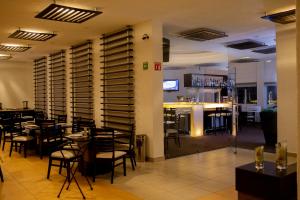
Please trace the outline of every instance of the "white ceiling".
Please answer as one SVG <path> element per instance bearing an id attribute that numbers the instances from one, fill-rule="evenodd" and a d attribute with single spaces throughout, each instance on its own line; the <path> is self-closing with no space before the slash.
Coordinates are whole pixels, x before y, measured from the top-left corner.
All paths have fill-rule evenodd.
<path id="1" fill-rule="evenodd" d="M 260 19 L 264 12 L 295 5 L 295 0 L 202 0 L 153 0 L 149 1 L 139 0 L 115 0 L 111 1 L 107 0 L 57 0 L 56 3 L 69 6 L 74 6 L 82 8 L 92 9 L 96 7 L 104 13 L 81 24 L 76 24 L 37 19 L 34 16 L 54 1 L 46 0 L 41 1 L 37 0 L 7 0 L 1 2 L 0 13 L 0 43 L 15 43 L 33 46 L 30 50 L 22 53 L 12 53 L 13 57 L 10 61 L 31 61 L 36 58 L 47 55 L 61 49 L 69 48 L 72 45 L 85 40 L 98 37 L 103 33 L 112 31 L 126 25 L 132 25 L 146 20 L 155 19 L 161 20 L 164 25 L 164 35 L 171 39 L 171 57 L 176 57 L 182 60 L 187 54 L 194 63 L 181 63 L 181 65 L 186 65 L 213 61 L 222 62 L 246 56 L 258 58 L 271 57 L 244 51 L 239 51 L 225 48 L 223 43 L 229 41 L 248 38 L 256 39 L 270 44 L 274 44 L 275 33 L 273 23 Z M 229 37 L 205 42 L 197 42 L 175 37 L 174 34 L 180 31 L 201 27 L 206 27 L 226 32 Z M 57 33 L 57 36 L 45 42 L 37 42 L 12 39 L 8 38 L 9 34 L 19 28 L 24 29 L 38 30 Z M 177 65 L 175 62 L 168 65 Z M 190 57 L 194 55 L 196 60 Z"/>

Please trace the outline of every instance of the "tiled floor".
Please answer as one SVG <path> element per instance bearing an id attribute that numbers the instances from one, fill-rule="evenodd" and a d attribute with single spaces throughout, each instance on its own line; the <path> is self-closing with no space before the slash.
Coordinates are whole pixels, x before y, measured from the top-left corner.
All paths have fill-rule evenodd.
<path id="1" fill-rule="evenodd" d="M 234 155 L 232 147 L 217 150 L 168 160 L 160 162 L 150 163 L 138 163 L 138 167 L 136 171 L 132 171 L 128 162 L 128 173 L 126 177 L 122 176 L 121 169 L 117 171 L 115 182 L 112 186 L 109 181 L 109 174 L 98 177 L 93 185 L 94 190 L 90 191 L 86 181 L 78 174 L 79 181 L 88 199 L 118 200 L 123 199 L 170 200 L 232 200 L 237 199 L 234 187 L 234 172 L 235 166 L 241 165 L 253 161 L 253 152 L 248 150 L 238 149 L 238 153 Z M 42 199 L 57 199 L 56 197 L 64 178 L 58 174 L 54 169 L 52 172 L 50 181 L 46 179 L 47 159 L 40 160 L 38 156 L 30 155 L 25 159 L 15 152 L 11 158 L 8 157 L 8 149 L 1 155 L 4 162 L 1 163 L 5 177 L 5 182 L 0 184 L 0 200 L 14 200 L 19 199 L 23 200 Z M 82 199 L 80 193 L 73 182 L 69 191 L 64 190 L 60 199 Z M 266 160 L 273 160 L 273 154 L 266 154 Z M 290 162 L 296 161 L 292 158 Z"/>

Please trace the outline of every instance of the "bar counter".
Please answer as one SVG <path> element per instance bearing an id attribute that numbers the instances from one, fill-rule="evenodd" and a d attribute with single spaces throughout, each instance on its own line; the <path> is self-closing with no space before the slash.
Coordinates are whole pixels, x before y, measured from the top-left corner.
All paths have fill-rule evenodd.
<path id="1" fill-rule="evenodd" d="M 210 110 L 214 110 L 217 108 L 226 108 L 231 109 L 233 104 L 229 103 L 219 103 L 199 102 L 166 102 L 162 104 L 164 108 L 177 108 L 175 109 L 179 111 L 177 112 L 190 112 L 191 114 L 191 122 L 190 124 L 191 136 L 195 137 L 204 135 L 204 111 Z"/>

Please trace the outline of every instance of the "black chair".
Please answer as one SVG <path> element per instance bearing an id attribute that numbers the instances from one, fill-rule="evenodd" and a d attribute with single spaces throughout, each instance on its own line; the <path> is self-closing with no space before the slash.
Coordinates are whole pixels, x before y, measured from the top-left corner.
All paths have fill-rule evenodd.
<path id="1" fill-rule="evenodd" d="M 114 129 L 108 128 L 97 128 L 93 130 L 92 143 L 94 155 L 94 159 L 93 182 L 95 182 L 97 166 L 97 160 L 109 162 L 111 163 L 111 184 L 113 184 L 114 174 L 114 168 L 120 165 L 123 165 L 123 172 L 125 177 L 126 175 L 126 152 L 122 151 L 119 151 L 115 149 L 115 136 Z M 118 163 L 115 162 L 119 160 L 122 160 L 122 162 Z"/>
<path id="2" fill-rule="evenodd" d="M 73 117 L 72 124 L 72 133 L 80 132 L 81 130 L 80 124 L 81 120 L 81 117 Z"/>
<path id="3" fill-rule="evenodd" d="M 35 139 L 31 136 L 25 133 L 21 134 L 22 135 L 14 136 L 12 131 L 11 133 L 10 131 L 11 143 L 9 156 L 11 157 L 12 151 L 14 146 L 16 149 L 19 148 L 19 152 L 20 154 L 23 147 L 24 152 L 24 156 L 26 159 L 27 155 L 27 150 L 30 142 L 34 140 Z"/>
<path id="4" fill-rule="evenodd" d="M 34 115 L 35 123 L 35 124 L 39 126 L 42 121 L 46 119 L 45 114 L 41 111 L 35 111 Z"/>
<path id="5" fill-rule="evenodd" d="M 49 151 L 48 150 L 54 147 L 59 145 L 64 142 L 63 132 L 61 127 L 57 125 L 55 125 L 55 121 L 53 120 L 43 120 L 40 124 L 39 144 L 39 148 L 40 158 L 42 159 L 45 152 L 45 150 L 48 155 Z"/>
<path id="6" fill-rule="evenodd" d="M 181 145 L 178 128 L 178 119 L 176 113 L 176 109 L 172 108 L 168 109 L 165 109 L 164 112 L 164 137 L 165 149 L 166 151 L 169 147 L 169 141 L 170 139 L 174 139 L 175 144 L 177 144 L 180 148 L 181 146 Z"/>
<path id="7" fill-rule="evenodd" d="M 127 138 L 116 139 L 117 146 L 117 150 L 124 151 L 126 152 L 127 158 L 130 158 L 131 163 L 133 171 L 134 169 L 135 171 L 136 163 L 136 156 L 134 144 L 134 140 L 135 136 L 134 131 L 134 125 L 133 123 L 130 127 L 130 132 Z"/>
<path id="8" fill-rule="evenodd" d="M 77 150 L 70 148 L 71 149 L 66 149 L 63 147 L 68 146 L 72 143 L 69 141 L 66 142 L 57 146 L 53 148 L 54 150 L 50 153 L 49 158 L 48 168 L 47 173 L 47 179 L 49 179 L 51 171 L 51 168 L 52 166 L 56 166 L 60 168 L 60 171 L 61 173 L 62 163 L 64 163 L 67 170 L 67 178 L 69 182 L 71 179 L 71 171 L 70 173 L 71 166 L 71 162 L 72 162 L 77 158 L 76 155 L 77 154 L 76 152 Z M 59 161 L 59 164 L 53 164 L 53 161 Z"/>
<path id="9" fill-rule="evenodd" d="M 2 120 L 2 132 L 4 136 L 3 137 L 2 151 L 4 150 L 6 142 L 12 142 L 13 137 L 14 137 L 18 136 L 22 134 L 22 130 L 20 118 L 18 119 L 17 117 L 19 116 L 15 115 L 11 115 L 10 117 Z"/>
<path id="10" fill-rule="evenodd" d="M 57 123 L 67 123 L 67 115 L 58 115 L 57 118 Z"/>

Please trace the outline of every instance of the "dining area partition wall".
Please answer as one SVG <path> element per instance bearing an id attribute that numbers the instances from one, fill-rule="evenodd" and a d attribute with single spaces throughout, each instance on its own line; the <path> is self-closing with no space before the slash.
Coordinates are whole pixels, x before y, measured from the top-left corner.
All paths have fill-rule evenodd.
<path id="1" fill-rule="evenodd" d="M 38 111 L 42 111 L 46 116 L 47 110 L 47 65 L 47 61 L 46 57 L 41 57 L 43 58 L 35 59 L 34 62 L 34 90 L 35 106 L 35 110 Z"/>
<path id="2" fill-rule="evenodd" d="M 72 118 L 79 117 L 83 120 L 93 120 L 93 75 L 92 52 L 92 41 L 87 41 L 85 42 L 71 47 L 71 108 Z"/>
<path id="3" fill-rule="evenodd" d="M 105 127 L 113 128 L 113 129 L 124 132 L 131 132 L 132 128 L 135 123 L 134 110 L 135 110 L 134 103 L 134 71 L 133 58 L 134 60 L 133 51 L 133 29 L 129 26 L 125 28 L 108 34 L 103 34 L 101 38 L 102 42 L 101 58 L 102 62 L 101 75 L 102 76 L 101 81 L 102 82 L 101 89 L 102 97 L 101 103 L 102 111 L 102 122 Z"/>
<path id="4" fill-rule="evenodd" d="M 50 64 L 49 71 L 50 101 L 49 100 L 50 106 L 50 114 L 52 119 L 57 119 L 59 115 L 66 115 L 66 74 L 65 55 L 65 51 L 63 50 L 49 55 L 49 66 Z"/>

